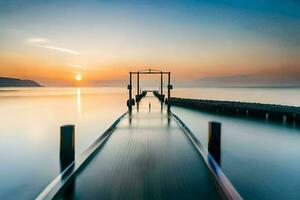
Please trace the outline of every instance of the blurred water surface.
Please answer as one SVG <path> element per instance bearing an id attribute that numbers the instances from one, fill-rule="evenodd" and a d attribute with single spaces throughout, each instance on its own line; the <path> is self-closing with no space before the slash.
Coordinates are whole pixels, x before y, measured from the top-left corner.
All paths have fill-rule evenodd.
<path id="1" fill-rule="evenodd" d="M 218 121 L 222 123 L 222 135 L 221 150 L 222 154 L 221 163 L 221 167 L 236 188 L 245 199 L 283 199 L 296 200 L 300 198 L 300 130 L 299 126 L 276 123 L 265 120 L 257 120 L 243 117 L 212 114 L 177 107 L 173 107 L 172 111 L 177 114 L 207 147 L 208 137 L 208 121 Z M 300 88 L 177 88 L 173 94 L 178 97 L 236 101 L 278 104 L 300 106 Z"/>
<path id="2" fill-rule="evenodd" d="M 38 195 L 60 172 L 59 157 L 59 126 L 66 124 L 76 124 L 76 155 L 80 154 L 86 148 L 119 116 L 126 111 L 127 88 L 102 88 L 4 88 L 0 90 L 0 174 L 0 199 L 32 199 Z M 175 107 L 171 108 L 194 132 L 203 143 L 207 145 L 207 123 L 211 120 L 216 120 L 222 122 L 222 169 L 245 199 L 298 199 L 300 192 L 300 142 L 299 128 L 282 124 L 277 124 L 266 121 L 216 115 Z M 242 101 L 252 102 L 271 103 L 300 106 L 300 90 L 296 88 L 174 88 L 172 95 L 179 97 Z"/>
<path id="3" fill-rule="evenodd" d="M 75 134 L 76 147 L 75 151 L 77 156 L 92 143 L 92 142 L 114 122 L 119 115 L 126 111 L 126 90 L 122 88 L 25 88 L 21 89 L 13 88 L 5 89 L 0 92 L 0 157 L 0 199 L 32 199 L 38 195 L 48 184 L 53 179 L 60 173 L 59 152 L 59 126 L 66 124 L 75 124 L 76 128 L 76 136 Z"/>

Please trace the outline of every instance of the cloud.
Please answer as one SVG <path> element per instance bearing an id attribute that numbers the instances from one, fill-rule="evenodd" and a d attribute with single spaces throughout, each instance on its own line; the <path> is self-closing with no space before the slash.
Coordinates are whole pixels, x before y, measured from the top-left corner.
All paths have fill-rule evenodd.
<path id="1" fill-rule="evenodd" d="M 78 52 L 73 50 L 60 47 L 54 46 L 42 45 L 44 46 L 38 46 L 40 47 L 50 49 L 59 51 L 72 54 L 78 55 L 80 53 Z"/>
<path id="2" fill-rule="evenodd" d="M 27 44 L 36 47 L 44 48 L 53 50 L 60 51 L 66 53 L 77 55 L 80 54 L 78 51 L 72 50 L 70 49 L 57 46 L 51 45 L 53 42 L 50 40 L 46 38 L 35 37 L 33 38 L 29 38 L 24 42 Z"/>
<path id="3" fill-rule="evenodd" d="M 28 38 L 26 41 L 26 43 L 31 44 L 41 44 L 50 43 L 51 41 L 45 38 Z"/>

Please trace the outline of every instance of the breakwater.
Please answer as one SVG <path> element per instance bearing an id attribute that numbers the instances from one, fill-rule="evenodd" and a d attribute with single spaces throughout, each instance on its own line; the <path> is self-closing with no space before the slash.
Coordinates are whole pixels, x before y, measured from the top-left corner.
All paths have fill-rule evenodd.
<path id="1" fill-rule="evenodd" d="M 268 119 L 277 121 L 281 121 L 291 123 L 295 122 L 300 124 L 300 107 L 290 106 L 271 104 L 251 103 L 243 102 L 225 101 L 211 100 L 193 99 L 181 98 L 177 98 L 171 97 L 168 103 L 172 106 L 178 106 L 210 112 L 221 113 L 231 115 L 237 115 L 253 117 L 258 118 Z"/>

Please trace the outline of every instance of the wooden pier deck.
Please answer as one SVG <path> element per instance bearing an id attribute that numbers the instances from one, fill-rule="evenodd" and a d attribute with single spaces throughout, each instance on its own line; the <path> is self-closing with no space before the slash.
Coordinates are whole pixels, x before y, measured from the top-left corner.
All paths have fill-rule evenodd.
<path id="1" fill-rule="evenodd" d="M 37 199 L 112 199 L 231 199 L 241 199 L 241 198 L 221 170 L 210 156 L 202 152 L 198 141 L 193 140 L 189 133 L 185 133 L 176 116 L 169 113 L 165 105 L 153 96 L 145 96 L 132 112 L 122 117 L 87 150 L 82 156 L 78 158 L 41 193 Z"/>

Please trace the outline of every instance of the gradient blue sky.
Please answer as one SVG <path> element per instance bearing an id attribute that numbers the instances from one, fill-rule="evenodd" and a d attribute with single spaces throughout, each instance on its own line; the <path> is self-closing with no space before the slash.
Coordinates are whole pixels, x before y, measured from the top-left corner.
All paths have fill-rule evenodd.
<path id="1" fill-rule="evenodd" d="M 248 74 L 255 76 L 265 76 L 275 81 L 283 76 L 289 78 L 294 81 L 295 77 L 300 75 L 300 2 L 295 0 L 280 1 L 276 0 L 244 0 L 176 1 L 33 1 L 0 0 L 0 76 L 10 76 L 34 79 L 48 85 L 71 85 L 76 74 L 82 74 L 84 84 L 89 85 L 99 82 L 126 79 L 127 71 L 131 69 L 153 68 L 171 70 L 178 81 L 192 81 L 203 77 L 228 76 L 236 76 Z"/>

